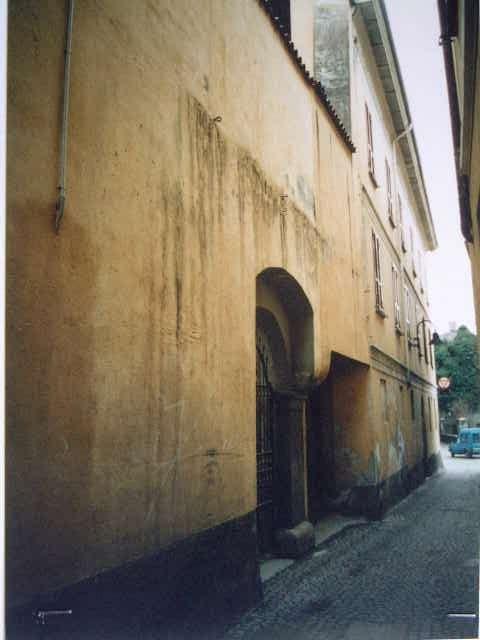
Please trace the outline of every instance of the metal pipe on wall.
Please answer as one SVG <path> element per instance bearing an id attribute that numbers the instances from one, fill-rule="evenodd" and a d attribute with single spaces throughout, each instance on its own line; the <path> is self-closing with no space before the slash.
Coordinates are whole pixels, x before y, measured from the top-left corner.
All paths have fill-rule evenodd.
<path id="1" fill-rule="evenodd" d="M 66 176 L 69 112 L 70 76 L 73 25 L 74 3 L 75 0 L 68 0 L 68 9 L 66 31 L 66 37 L 64 75 L 63 108 L 61 129 L 59 167 L 59 173 L 58 196 L 56 204 L 55 221 L 55 230 L 58 235 L 60 226 L 64 214 L 66 197 Z"/>

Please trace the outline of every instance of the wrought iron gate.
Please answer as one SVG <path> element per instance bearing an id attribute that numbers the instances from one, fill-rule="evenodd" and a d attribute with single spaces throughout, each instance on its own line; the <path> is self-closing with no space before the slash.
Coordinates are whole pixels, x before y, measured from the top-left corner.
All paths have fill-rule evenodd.
<path id="1" fill-rule="evenodd" d="M 257 345 L 257 376 L 256 399 L 256 431 L 257 437 L 256 441 L 257 465 L 257 524 L 259 549 L 263 552 L 272 548 L 273 542 L 274 518 L 274 451 L 275 419 L 276 410 L 274 393 L 268 378 L 266 355 Z"/>

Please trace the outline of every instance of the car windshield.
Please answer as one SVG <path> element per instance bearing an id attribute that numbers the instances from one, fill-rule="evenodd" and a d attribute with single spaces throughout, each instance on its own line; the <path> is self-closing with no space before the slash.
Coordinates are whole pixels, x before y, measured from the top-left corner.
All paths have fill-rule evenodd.
<path id="1" fill-rule="evenodd" d="M 468 434 L 466 433 L 462 433 L 460 436 L 459 440 L 462 442 L 467 442 L 468 440 Z"/>

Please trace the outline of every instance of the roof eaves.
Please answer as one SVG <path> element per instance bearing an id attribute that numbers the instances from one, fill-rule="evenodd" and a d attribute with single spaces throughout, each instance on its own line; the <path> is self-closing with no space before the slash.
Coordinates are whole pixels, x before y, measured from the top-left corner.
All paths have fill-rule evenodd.
<path id="1" fill-rule="evenodd" d="M 274 11 L 270 0 L 257 0 L 260 5 L 270 18 L 271 22 L 282 41 L 288 53 L 301 73 L 306 83 L 312 87 L 319 101 L 325 108 L 330 118 L 345 144 L 352 153 L 357 151 L 345 127 L 327 95 L 325 89 L 322 84 L 314 79 L 310 74 L 298 52 L 290 38 L 286 28 L 280 22 L 279 17 L 274 15 Z"/>

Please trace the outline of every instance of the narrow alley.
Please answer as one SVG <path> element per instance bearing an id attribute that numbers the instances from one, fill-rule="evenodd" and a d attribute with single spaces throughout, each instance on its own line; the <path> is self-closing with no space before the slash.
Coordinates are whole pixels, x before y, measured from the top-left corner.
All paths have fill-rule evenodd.
<path id="1" fill-rule="evenodd" d="M 477 637 L 480 459 L 450 459 L 440 437 L 447 429 L 480 424 L 479 341 L 472 300 L 467 315 L 450 290 L 470 286 L 470 257 L 480 302 L 480 173 L 480 24 L 477 3 L 434 0 L 414 3 L 396 25 L 394 0 L 9 0 L 7 29 L 5 291 L 5 624 L 7 640 L 171 640 L 429 638 Z M 398 41 L 418 47 L 411 90 L 404 78 Z M 461 249 L 461 257 L 433 258 L 440 244 Z M 422 65 L 428 48 L 441 75 Z M 414 114 L 419 100 L 428 117 L 421 125 Z"/>
<path id="2" fill-rule="evenodd" d="M 245 615 L 225 634 L 229 640 L 252 639 L 274 639 L 359 640 L 445 638 L 473 638 L 478 636 L 478 560 L 480 521 L 480 459 L 450 458 L 446 446 L 442 445 L 445 471 L 434 476 L 388 513 L 383 520 L 349 528 L 317 548 L 313 556 L 290 566 L 264 584 L 264 603 Z M 477 618 L 455 617 L 450 614 L 476 614 Z"/>

